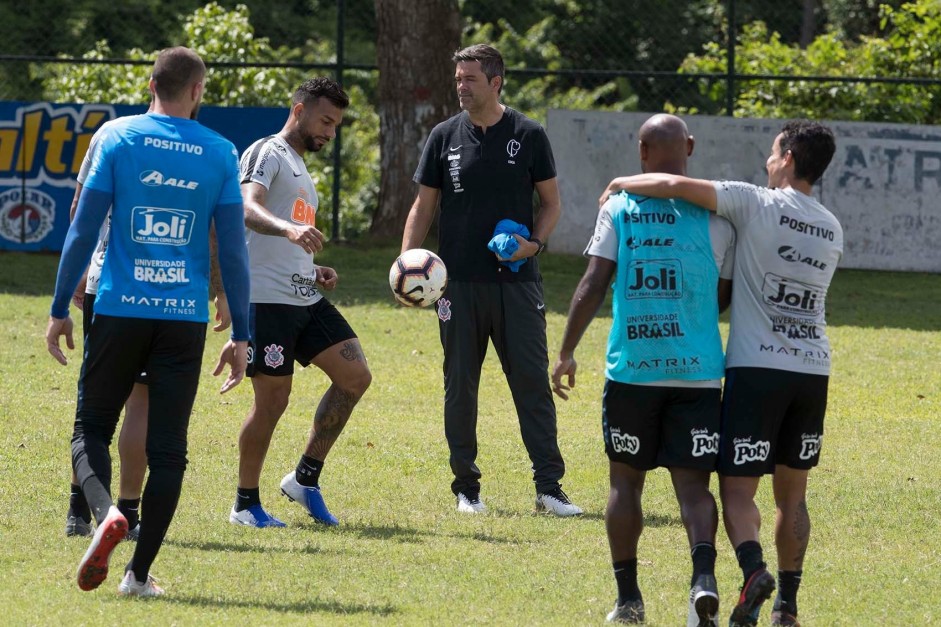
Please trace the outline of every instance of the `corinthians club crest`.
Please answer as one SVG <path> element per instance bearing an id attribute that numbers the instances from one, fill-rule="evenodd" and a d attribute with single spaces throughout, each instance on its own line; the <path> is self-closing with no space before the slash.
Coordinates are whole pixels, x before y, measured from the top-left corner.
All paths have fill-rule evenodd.
<path id="1" fill-rule="evenodd" d="M 47 237 L 53 229 L 56 203 L 51 196 L 37 189 L 27 189 L 13 188 L 0 193 L 0 237 L 15 243 L 38 243 Z"/>

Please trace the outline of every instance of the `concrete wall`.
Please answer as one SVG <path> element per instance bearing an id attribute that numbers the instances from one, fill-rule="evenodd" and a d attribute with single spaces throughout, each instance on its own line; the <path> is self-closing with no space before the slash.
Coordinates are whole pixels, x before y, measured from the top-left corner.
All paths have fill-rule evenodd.
<path id="1" fill-rule="evenodd" d="M 837 151 L 823 179 L 815 188 L 815 195 L 842 221 L 846 247 L 840 267 L 849 268 L 941 272 L 941 127 L 863 123 L 827 122 L 837 137 Z M 597 199 L 612 177 L 640 172 L 637 144 L 637 129 L 651 114 L 551 110 L 548 117 L 547 127 L 558 168 L 563 214 L 551 240 L 551 250 L 581 254 L 591 234 L 598 208 Z M 706 178 L 742 180 L 762 185 L 767 183 L 764 167 L 773 140 L 783 124 L 782 120 L 740 119 L 706 116 L 688 116 L 686 120 L 696 140 L 696 148 L 689 162 L 689 176 Z"/>

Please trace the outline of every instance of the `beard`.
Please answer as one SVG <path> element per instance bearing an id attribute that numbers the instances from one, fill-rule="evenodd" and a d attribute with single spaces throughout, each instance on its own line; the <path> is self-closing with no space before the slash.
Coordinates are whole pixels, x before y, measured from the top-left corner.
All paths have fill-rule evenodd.
<path id="1" fill-rule="evenodd" d="M 323 146 L 317 143 L 316 138 L 311 135 L 305 135 L 303 138 L 303 142 L 306 149 L 311 152 L 316 152 L 320 151 Z"/>

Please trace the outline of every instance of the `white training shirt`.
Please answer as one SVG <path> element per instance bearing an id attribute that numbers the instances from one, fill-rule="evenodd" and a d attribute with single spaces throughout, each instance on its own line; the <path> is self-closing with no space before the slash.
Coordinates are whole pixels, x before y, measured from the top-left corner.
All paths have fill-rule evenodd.
<path id="1" fill-rule="evenodd" d="M 721 279 L 732 279 L 735 262 L 736 231 L 729 221 L 710 213 L 709 220 L 709 233 L 713 256 Z M 612 203 L 605 203 L 599 212 L 593 236 L 583 254 L 587 256 L 596 256 L 617 262 L 619 244 L 616 230 L 614 226 L 614 218 L 611 213 Z M 704 380 L 692 380 L 666 379 L 660 381 L 636 384 L 660 387 L 708 388 L 721 388 L 720 379 Z"/>
<path id="2" fill-rule="evenodd" d="M 792 188 L 770 189 L 746 183 L 721 181 L 715 183 L 718 214 L 728 219 L 737 229 L 736 261 L 734 271 L 730 331 L 726 361 L 726 367 L 761 367 L 813 374 L 829 375 L 831 362 L 831 350 L 826 332 L 825 305 L 827 291 L 843 251 L 843 231 L 837 218 L 814 198 Z"/>
<path id="3" fill-rule="evenodd" d="M 105 255 L 107 248 L 110 229 L 110 220 L 111 216 L 110 210 L 100 229 L 98 243 L 91 258 L 86 279 L 85 293 L 97 295 L 97 291 Z M 87 178 L 94 154 L 97 149 L 100 140 L 106 129 L 114 120 L 108 120 L 93 134 L 76 178 L 78 184 L 83 185 Z"/>
<path id="4" fill-rule="evenodd" d="M 317 193 L 304 161 L 281 136 L 275 135 L 257 140 L 242 155 L 240 166 L 242 184 L 254 182 L 267 188 L 266 207 L 275 217 L 298 224 L 314 224 L 318 201 Z M 300 247 L 281 236 L 265 235 L 246 228 L 246 242 L 248 247 L 251 276 L 251 302 L 299 305 L 310 305 L 323 298 L 316 286 L 317 273 L 314 258 Z"/>

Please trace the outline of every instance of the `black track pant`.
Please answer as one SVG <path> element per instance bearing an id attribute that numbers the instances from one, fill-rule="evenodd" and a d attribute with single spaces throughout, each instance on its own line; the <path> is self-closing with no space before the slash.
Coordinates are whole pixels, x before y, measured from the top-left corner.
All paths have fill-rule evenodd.
<path id="1" fill-rule="evenodd" d="M 139 581 L 145 580 L 175 512 L 187 463 L 187 428 L 197 389 L 207 326 L 202 323 L 125 318 L 96 314 L 86 342 L 84 359 L 78 385 L 78 399 L 72 443 L 73 467 L 97 521 L 101 523 L 111 505 L 111 459 L 109 449 L 122 408 L 138 374 L 147 371 L 149 388 L 149 410 L 146 449 L 150 473 L 142 497 L 142 509 L 146 518 L 130 565 Z"/>
<path id="2" fill-rule="evenodd" d="M 564 473 L 564 464 L 557 442 L 556 413 L 549 382 L 545 311 L 541 282 L 501 283 L 454 282 L 450 283 L 438 307 L 440 334 L 444 352 L 445 412 L 445 432 L 450 452 L 450 465 L 455 478 L 451 486 L 454 493 L 479 491 L 481 474 L 475 462 L 477 451 L 478 390 L 482 365 L 489 341 L 493 341 L 514 400 L 524 444 L 531 459 L 537 493 L 557 487 Z"/>

